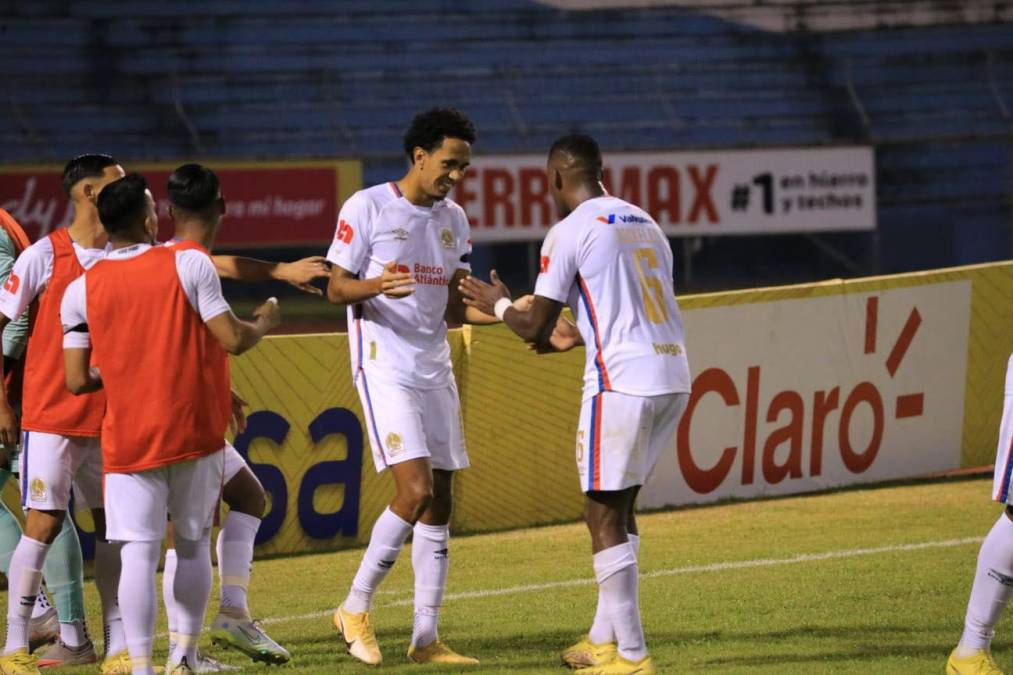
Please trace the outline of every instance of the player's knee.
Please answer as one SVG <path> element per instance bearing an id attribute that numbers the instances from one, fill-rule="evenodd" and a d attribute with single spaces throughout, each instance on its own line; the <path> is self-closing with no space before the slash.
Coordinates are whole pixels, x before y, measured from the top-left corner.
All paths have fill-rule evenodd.
<path id="1" fill-rule="evenodd" d="M 258 484 L 227 501 L 230 509 L 257 518 L 262 518 L 266 510 L 267 503 L 266 494 L 262 487 Z"/>
<path id="2" fill-rule="evenodd" d="M 424 512 L 429 508 L 433 501 L 434 495 L 431 483 L 421 482 L 417 482 L 409 485 L 404 488 L 399 496 L 413 516 L 413 522 Z"/>
<path id="3" fill-rule="evenodd" d="M 62 511 L 42 511 L 33 509 L 29 511 L 24 530 L 24 534 L 30 538 L 48 544 L 53 543 L 62 530 L 66 512 Z"/>

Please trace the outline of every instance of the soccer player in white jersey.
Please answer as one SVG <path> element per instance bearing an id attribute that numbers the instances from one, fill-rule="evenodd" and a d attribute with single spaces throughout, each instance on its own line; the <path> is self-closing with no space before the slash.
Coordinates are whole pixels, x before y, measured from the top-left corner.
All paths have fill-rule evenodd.
<path id="1" fill-rule="evenodd" d="M 122 543 L 122 571 L 118 591 L 133 674 L 154 673 L 151 661 L 154 624 L 157 608 L 154 580 L 168 513 L 172 515 L 178 561 L 174 594 L 180 616 L 177 639 L 164 670 L 174 675 L 195 672 L 197 642 L 211 585 L 209 542 L 213 510 L 217 505 L 222 483 L 224 434 L 231 413 L 227 353 L 239 354 L 249 349 L 280 320 L 276 302 L 267 302 L 255 311 L 253 323 L 237 320 L 222 295 L 220 281 L 208 253 L 198 247 L 175 249 L 150 245 L 157 222 L 152 197 L 142 176 L 131 174 L 106 186 L 98 197 L 99 211 L 113 248 L 106 259 L 69 284 L 61 305 L 68 390 L 77 394 L 104 389 L 108 392 L 102 444 L 108 538 Z M 167 371 L 165 363 L 182 352 L 190 356 Z"/>
<path id="2" fill-rule="evenodd" d="M 982 543 L 977 560 L 977 567 L 967 608 L 963 633 L 957 646 L 950 654 L 946 667 L 947 675 L 1001 675 L 1001 670 L 991 656 L 990 647 L 994 634 L 994 629 L 1013 594 L 1013 354 L 1008 361 L 1005 381 L 1004 402 L 994 473 L 993 499 L 1007 506 Z"/>
<path id="3" fill-rule="evenodd" d="M 37 594 L 40 570 L 64 524 L 73 486 L 92 512 L 95 524 L 95 581 L 102 603 L 107 648 L 124 648 L 116 600 L 119 559 L 119 548 L 104 539 L 105 522 L 101 488 L 101 455 L 99 431 L 103 400 L 81 405 L 59 383 L 62 376 L 62 335 L 58 316 L 60 299 L 68 282 L 106 256 L 107 239 L 94 204 L 103 186 L 125 175 L 117 161 L 106 155 L 91 154 L 76 157 L 66 164 L 61 180 L 74 208 L 74 221 L 66 228 L 58 229 L 28 247 L 15 262 L 9 281 L 0 292 L 0 328 L 18 317 L 37 299 L 38 307 L 26 354 L 22 423 L 24 430 L 20 462 L 24 505 L 27 511 L 26 527 L 10 562 L 7 637 L 4 656 L 0 661 L 1 672 L 34 672 L 36 657 L 27 653 L 26 621 L 32 608 L 19 603 L 19 597 Z M 98 658 L 82 621 L 61 626 L 61 640 L 46 655 L 45 665 L 74 665 L 93 662 Z M 0 434 L 7 443 L 16 431 L 15 421 L 6 414 L 0 414 Z"/>
<path id="4" fill-rule="evenodd" d="M 222 498 L 230 509 L 220 528 L 216 546 L 220 581 L 220 609 L 211 626 L 212 642 L 240 651 L 256 661 L 275 664 L 286 663 L 290 658 L 289 652 L 266 634 L 258 622 L 252 621 L 247 599 L 247 590 L 252 568 L 255 539 L 266 507 L 266 492 L 242 456 L 230 443 L 225 442 Z M 209 255 L 226 211 L 226 204 L 217 175 L 210 168 L 197 164 L 183 164 L 170 175 L 167 186 L 174 229 L 173 239 L 164 245 L 179 250 L 194 250 Z M 163 581 L 163 596 L 166 609 L 171 646 L 175 640 L 178 612 L 174 594 L 177 555 L 171 540 L 166 553 Z M 236 418 L 236 432 L 243 432 L 245 425 L 244 403 L 233 390 L 233 414 Z M 198 653 L 198 667 L 213 672 L 218 663 Z M 327 270 L 322 257 L 300 262 L 316 266 L 321 271 Z M 264 264 L 240 260 L 241 266 L 254 272 Z"/>
<path id="5" fill-rule="evenodd" d="M 550 150 L 547 170 L 551 194 L 563 219 L 549 231 L 541 251 L 541 269 L 530 311 L 512 308 L 508 290 L 493 273 L 492 286 L 470 276 L 460 284 L 467 304 L 481 311 L 495 313 L 509 328 L 541 351 L 564 351 L 584 343 L 587 347 L 583 400 L 578 427 L 576 458 L 581 488 L 586 494 L 584 515 L 591 534 L 594 568 L 599 587 L 598 610 L 589 635 L 563 653 L 563 661 L 583 674 L 656 673 L 644 639 L 638 600 L 638 563 L 639 538 L 635 517 L 635 498 L 662 453 L 674 451 L 676 427 L 687 403 L 691 383 L 681 317 L 673 289 L 673 257 L 667 240 L 658 225 L 642 209 L 607 194 L 601 185 L 602 161 L 598 146 L 590 136 L 576 134 L 559 138 Z M 570 306 L 577 321 L 576 328 L 559 315 L 564 303 Z"/>
<path id="6" fill-rule="evenodd" d="M 369 613 L 373 595 L 395 562 L 407 537 L 413 533 L 412 562 L 415 575 L 415 623 L 407 658 L 413 662 L 478 663 L 449 649 L 437 637 L 437 623 L 449 566 L 448 549 L 452 474 L 469 466 L 462 432 L 459 399 L 450 361 L 446 322 L 493 323 L 496 317 L 465 307 L 456 291 L 458 282 L 470 273 L 469 223 L 462 208 L 446 197 L 465 174 L 476 134 L 472 123 L 456 109 L 435 108 L 416 115 L 404 138 L 404 149 L 412 165 L 403 179 L 358 191 L 342 206 L 335 239 L 326 257 L 333 263 L 327 297 L 332 303 L 348 305 L 353 377 L 361 399 L 376 470 L 391 470 L 397 494 L 373 526 L 369 544 L 347 597 L 332 617 L 353 656 L 371 665 L 382 661 Z"/>

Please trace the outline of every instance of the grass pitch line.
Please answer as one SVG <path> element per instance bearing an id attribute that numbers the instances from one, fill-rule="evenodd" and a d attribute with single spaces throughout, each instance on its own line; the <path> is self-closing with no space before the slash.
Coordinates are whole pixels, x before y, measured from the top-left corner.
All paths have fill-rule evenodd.
<path id="1" fill-rule="evenodd" d="M 966 537 L 952 539 L 906 544 L 898 544 L 875 547 L 840 550 L 798 555 L 788 558 L 768 558 L 721 562 L 649 571 L 640 575 L 642 579 L 647 579 L 697 573 L 706 573 L 755 568 L 771 567 L 884 554 L 947 548 L 980 543 L 983 537 Z M 445 595 L 445 601 L 481 598 L 591 585 L 595 584 L 595 578 L 574 579 L 493 589 L 452 593 Z M 268 624 L 304 620 L 312 620 L 331 616 L 333 609 L 303 614 L 263 619 L 263 623 Z M 393 607 L 410 606 L 414 603 L 412 597 L 398 600 L 377 603 L 377 607 Z"/>

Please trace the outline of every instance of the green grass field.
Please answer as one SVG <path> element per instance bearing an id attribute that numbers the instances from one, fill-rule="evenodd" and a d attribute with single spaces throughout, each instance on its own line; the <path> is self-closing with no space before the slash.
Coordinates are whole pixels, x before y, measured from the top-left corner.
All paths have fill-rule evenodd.
<path id="1" fill-rule="evenodd" d="M 648 644 L 662 673 L 939 673 L 959 634 L 980 538 L 988 531 L 999 511 L 989 500 L 989 479 L 955 479 L 655 513 L 641 517 L 641 601 Z M 595 600 L 587 534 L 580 524 L 454 539 L 449 591 L 441 623 L 441 635 L 452 647 L 483 660 L 472 672 L 563 673 L 556 653 L 587 630 Z M 293 663 L 285 669 L 305 673 L 362 672 L 330 626 L 329 612 L 346 591 L 362 551 L 262 560 L 255 565 L 250 602 L 270 633 L 293 652 Z M 404 658 L 412 626 L 410 556 L 406 549 L 378 597 L 373 616 L 385 658 L 383 669 L 392 672 L 442 672 L 439 668 L 407 665 Z M 1013 668 L 1013 642 L 1001 624 L 994 647 L 999 663 Z M 269 670 L 215 649 L 211 653 L 250 672 Z M 97 608 L 97 598 L 89 582 L 89 607 Z"/>

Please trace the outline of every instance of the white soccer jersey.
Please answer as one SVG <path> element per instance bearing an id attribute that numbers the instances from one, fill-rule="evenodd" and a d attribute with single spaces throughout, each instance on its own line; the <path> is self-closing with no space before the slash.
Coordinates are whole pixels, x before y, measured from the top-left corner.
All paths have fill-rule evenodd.
<path id="1" fill-rule="evenodd" d="M 327 260 L 364 279 L 381 275 L 386 264 L 396 261 L 399 271 L 412 273 L 417 282 L 414 293 L 407 297 L 392 299 L 380 295 L 348 308 L 353 375 L 362 369 L 368 376 L 417 388 L 432 389 L 446 387 L 453 377 L 445 318 L 450 280 L 458 269 L 470 271 L 469 255 L 471 247 L 467 217 L 460 206 L 448 199 L 438 201 L 430 208 L 416 206 L 402 196 L 395 183 L 384 183 L 355 193 L 342 207 L 335 238 L 327 254 Z"/>
<path id="2" fill-rule="evenodd" d="M 535 294 L 570 305 L 587 350 L 584 384 L 584 400 L 606 390 L 642 396 L 689 392 L 691 383 L 681 315 L 674 295 L 672 252 L 663 232 L 645 211 L 616 197 L 604 196 L 586 201 L 551 229 L 542 246 L 541 271 L 536 283 Z"/>

